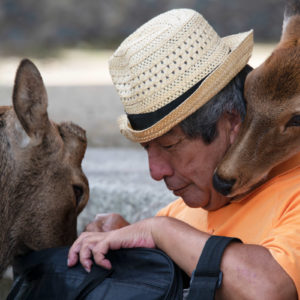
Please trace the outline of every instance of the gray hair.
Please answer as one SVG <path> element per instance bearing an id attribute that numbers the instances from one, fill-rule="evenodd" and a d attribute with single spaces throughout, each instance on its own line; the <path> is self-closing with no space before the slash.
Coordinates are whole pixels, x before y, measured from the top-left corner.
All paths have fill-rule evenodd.
<path id="1" fill-rule="evenodd" d="M 243 121 L 246 113 L 246 106 L 243 95 L 244 86 L 244 82 L 247 75 L 252 69 L 249 65 L 246 65 L 223 89 L 208 102 L 191 115 L 184 120 L 179 124 L 184 133 L 190 138 L 197 138 L 201 137 L 206 144 L 210 144 L 218 136 L 217 125 L 218 122 L 223 113 L 235 111 L 239 113 Z"/>

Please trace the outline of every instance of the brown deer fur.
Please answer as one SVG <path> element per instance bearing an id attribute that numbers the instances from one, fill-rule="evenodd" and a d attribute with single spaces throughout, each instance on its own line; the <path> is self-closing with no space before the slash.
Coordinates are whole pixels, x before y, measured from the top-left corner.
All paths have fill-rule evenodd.
<path id="1" fill-rule="evenodd" d="M 81 169 L 81 164 L 87 145 L 85 131 L 75 124 L 69 123 L 56 124 L 48 119 L 47 108 L 47 94 L 39 72 L 32 62 L 23 59 L 18 69 L 16 76 L 13 94 L 13 107 L 5 106 L 0 107 L 0 164 L 1 168 L 0 183 L 0 277 L 15 255 L 23 254 L 31 250 L 39 250 L 45 248 L 72 244 L 76 236 L 76 218 L 87 202 L 89 192 L 87 180 Z"/>
<path id="2" fill-rule="evenodd" d="M 244 92 L 247 104 L 247 114 L 235 143 L 230 148 L 216 171 L 219 177 L 226 182 L 235 182 L 228 196 L 236 196 L 251 190 L 265 180 L 270 170 L 275 166 L 300 151 L 300 0 L 288 0 L 286 10 L 281 40 L 269 58 L 260 66 L 252 71 L 246 79 Z"/>

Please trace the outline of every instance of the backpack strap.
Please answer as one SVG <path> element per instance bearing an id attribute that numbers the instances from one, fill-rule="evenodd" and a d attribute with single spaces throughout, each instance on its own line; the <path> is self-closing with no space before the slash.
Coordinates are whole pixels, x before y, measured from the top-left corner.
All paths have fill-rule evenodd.
<path id="1" fill-rule="evenodd" d="M 108 277 L 113 273 L 113 269 L 106 269 L 102 268 L 99 270 L 100 267 L 94 266 L 92 266 L 91 271 L 91 272 L 87 274 L 84 280 L 80 285 L 79 287 L 74 290 L 70 294 L 67 298 L 69 299 L 67 300 L 82 300 L 94 289 L 99 285 Z"/>
<path id="2" fill-rule="evenodd" d="M 12 288 L 9 293 L 6 299 L 7 300 L 14 300 L 16 297 L 24 281 L 25 275 L 24 277 L 18 278 L 17 281 L 14 282 Z"/>
<path id="3" fill-rule="evenodd" d="M 228 237 L 218 236 L 211 236 L 207 241 L 204 247 L 196 268 L 193 273 L 190 290 L 187 299 L 190 300 L 198 299 L 205 300 L 213 300 L 214 298 L 216 289 L 221 286 L 223 274 L 220 268 L 221 261 L 223 253 L 229 243 L 234 242 L 242 242 L 240 239 Z"/>

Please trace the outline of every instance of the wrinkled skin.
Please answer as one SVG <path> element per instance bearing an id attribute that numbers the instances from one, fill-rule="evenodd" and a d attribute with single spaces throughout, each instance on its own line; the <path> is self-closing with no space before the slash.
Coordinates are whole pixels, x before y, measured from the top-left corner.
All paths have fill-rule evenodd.
<path id="1" fill-rule="evenodd" d="M 281 40 L 269 58 L 260 66 L 252 71 L 246 79 L 244 92 L 247 103 L 247 115 L 235 142 L 231 147 L 216 170 L 214 179 L 219 178 L 215 187 L 222 194 L 232 197 L 246 193 L 265 181 L 268 177 L 269 171 L 277 165 L 300 151 L 300 0 L 291 0 L 287 4 Z"/>
<path id="2" fill-rule="evenodd" d="M 69 123 L 56 124 L 48 119 L 47 108 L 47 95 L 40 73 L 30 60 L 23 60 L 18 69 L 16 76 L 13 95 L 13 106 L 0 107 L 0 164 L 1 168 L 0 181 L 1 188 L 0 209 L 0 277 L 15 255 L 24 254 L 30 250 L 40 250 L 44 248 L 71 245 L 77 236 L 76 227 L 77 216 L 87 203 L 89 193 L 88 182 L 81 168 L 81 163 L 87 146 L 87 142 L 84 130 L 75 124 Z"/>

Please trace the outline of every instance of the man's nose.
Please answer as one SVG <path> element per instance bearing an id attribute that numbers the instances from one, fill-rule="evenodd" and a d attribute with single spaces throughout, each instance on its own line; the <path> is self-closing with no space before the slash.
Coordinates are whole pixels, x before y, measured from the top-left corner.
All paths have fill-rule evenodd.
<path id="1" fill-rule="evenodd" d="M 168 160 L 161 152 L 156 150 L 157 149 L 148 149 L 148 154 L 149 168 L 151 176 L 154 180 L 160 181 L 161 180 L 166 176 L 171 176 L 173 171 L 171 166 Z"/>

